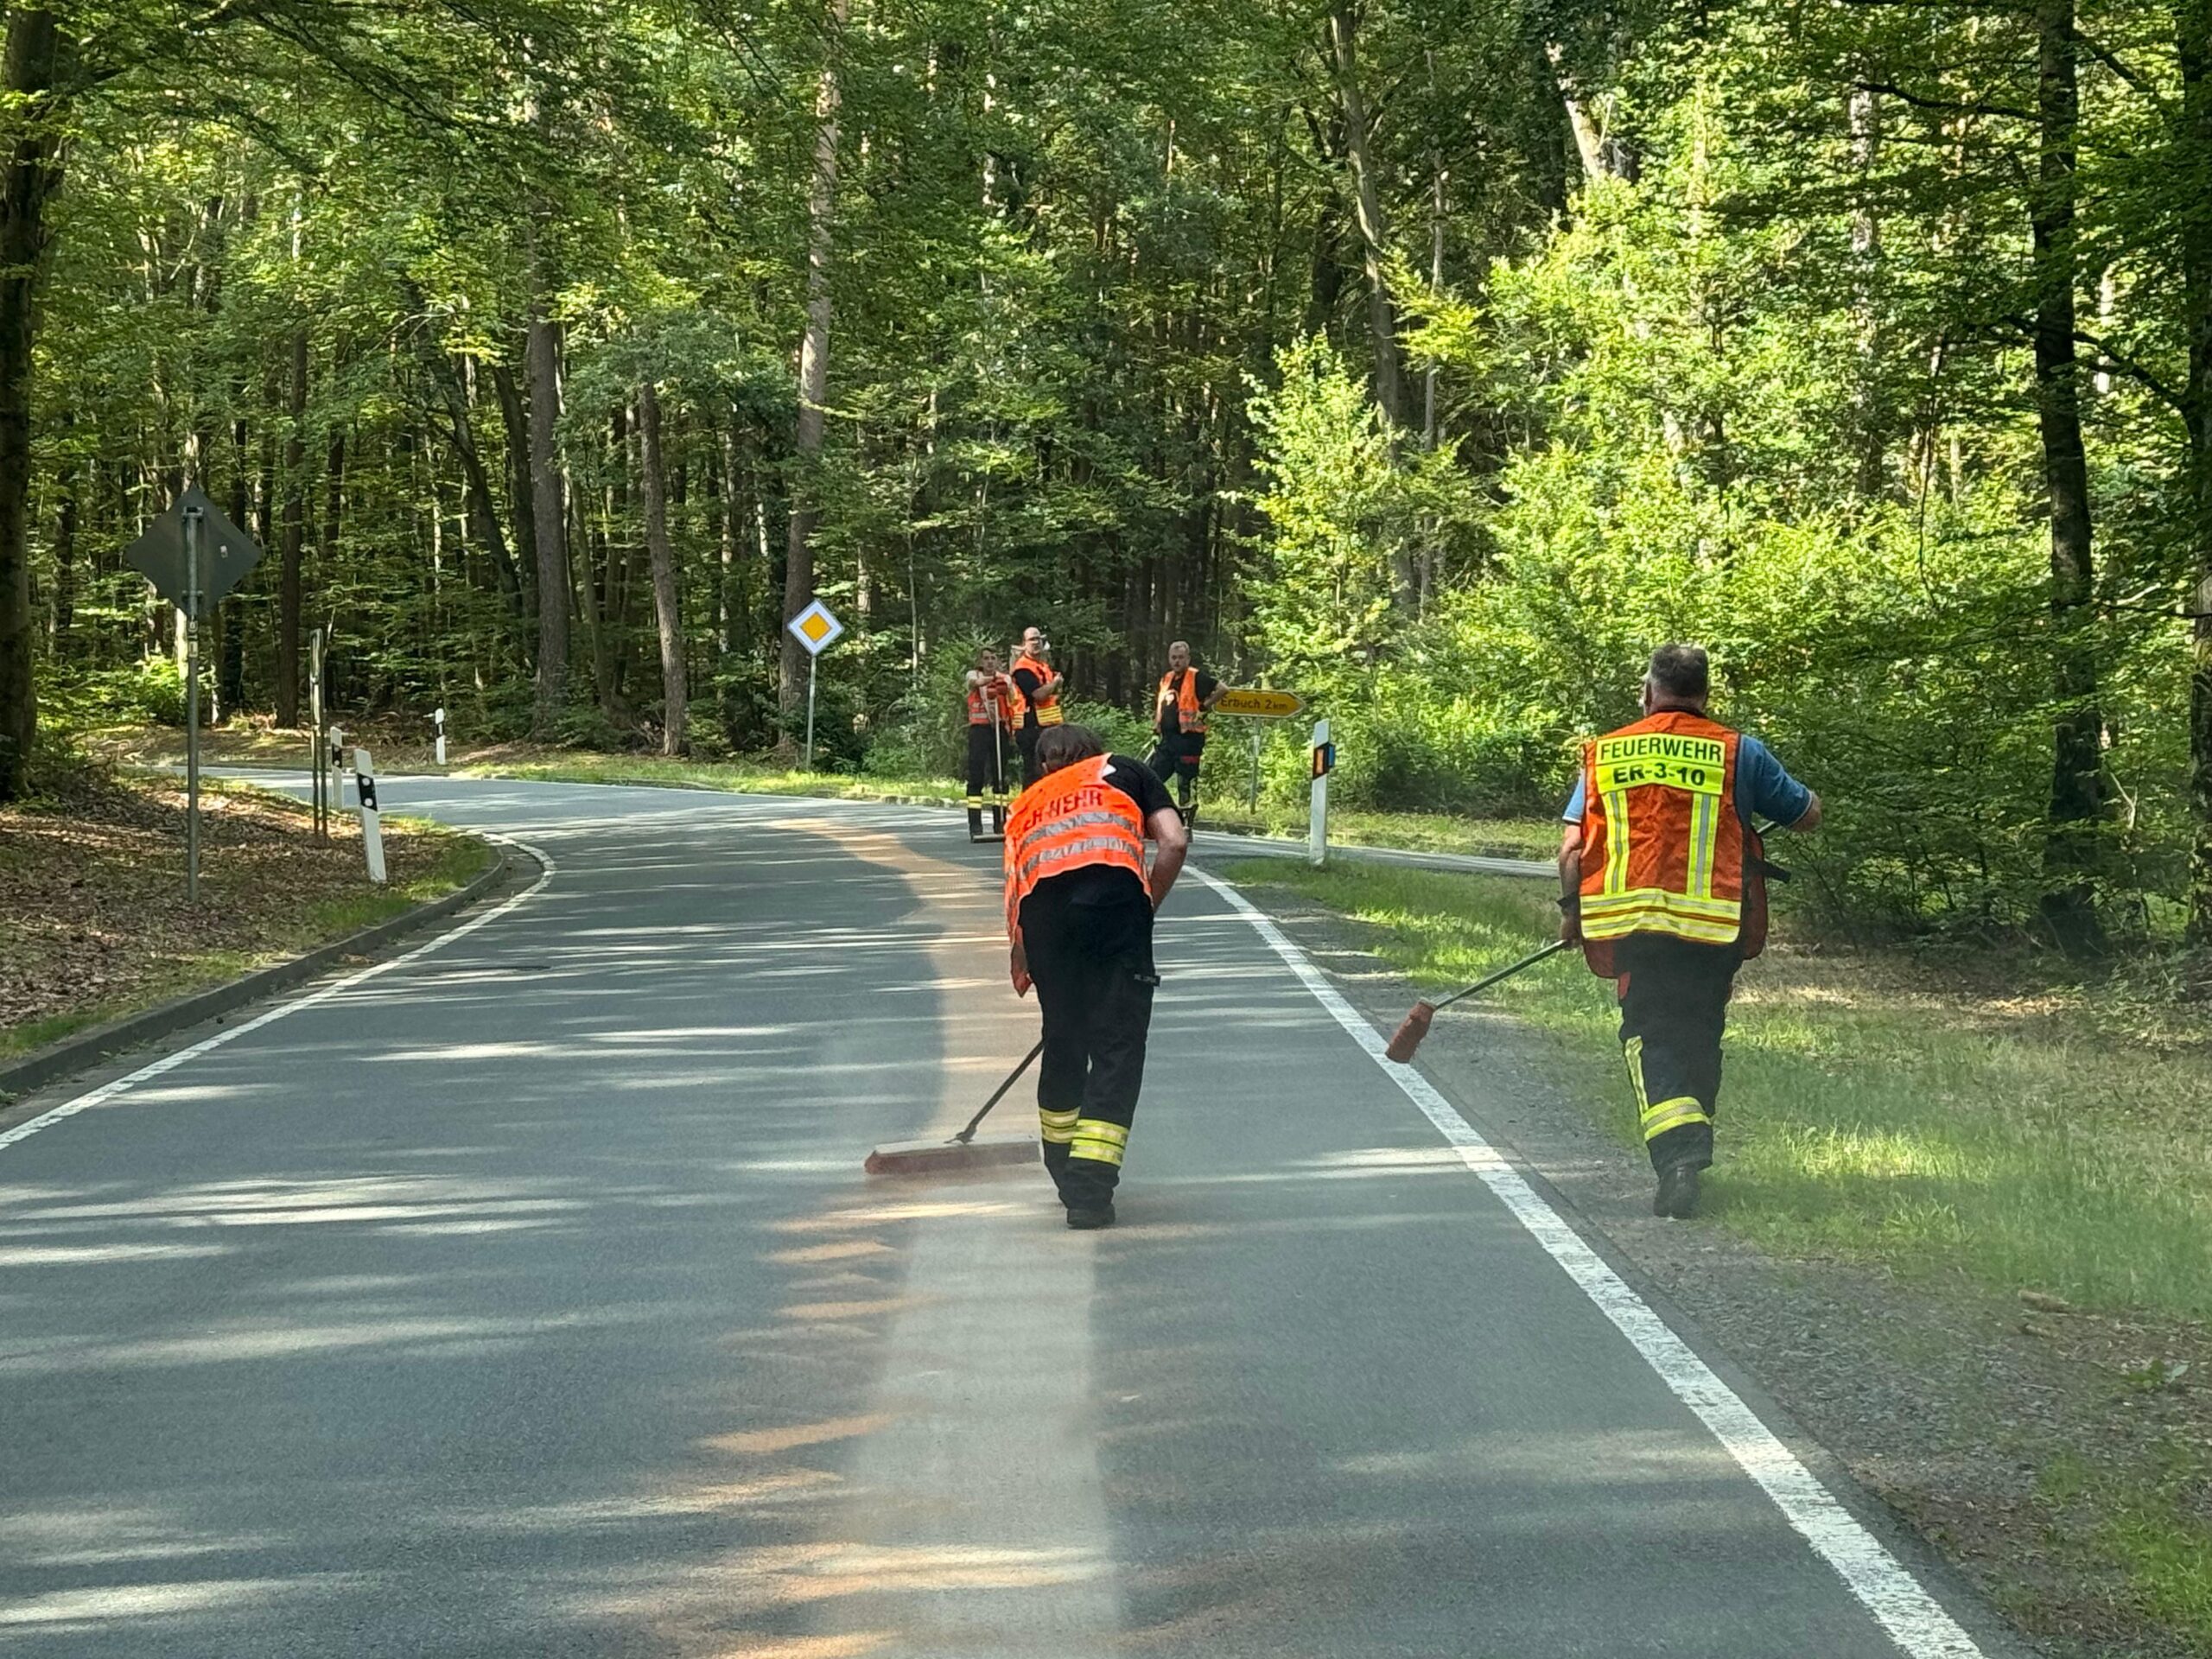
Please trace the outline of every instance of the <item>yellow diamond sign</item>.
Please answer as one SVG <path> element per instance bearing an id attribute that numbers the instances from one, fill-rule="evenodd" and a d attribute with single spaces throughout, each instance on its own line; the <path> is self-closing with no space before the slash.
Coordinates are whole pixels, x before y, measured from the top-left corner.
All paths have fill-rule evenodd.
<path id="1" fill-rule="evenodd" d="M 817 599 L 790 620 L 786 626 L 810 654 L 817 656 L 844 632 L 843 625 L 822 601 Z"/>

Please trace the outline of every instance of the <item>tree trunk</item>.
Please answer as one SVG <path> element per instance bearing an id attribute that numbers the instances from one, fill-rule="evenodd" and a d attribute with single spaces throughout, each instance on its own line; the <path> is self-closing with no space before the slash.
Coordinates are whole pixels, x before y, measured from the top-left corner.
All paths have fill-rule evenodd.
<path id="1" fill-rule="evenodd" d="M 2038 421 L 2050 518 L 2055 752 L 2045 848 L 2044 915 L 2064 949 L 2075 953 L 2095 949 L 2101 942 L 2093 887 L 2103 797 L 2096 661 L 2089 608 L 2093 594 L 2092 532 L 2075 345 L 2075 168 L 2079 109 L 2073 0 L 2038 0 L 2038 175 L 2031 216 L 2037 303 L 2034 346 Z"/>
<path id="2" fill-rule="evenodd" d="M 57 512 L 54 550 L 54 572 L 52 609 L 54 637 L 57 652 L 68 642 L 73 627 L 78 576 L 77 563 L 77 535 L 80 506 L 79 485 L 82 475 L 81 465 L 73 459 L 65 461 Z"/>
<path id="3" fill-rule="evenodd" d="M 543 741 L 554 736 L 564 711 L 569 638 L 568 525 L 563 474 L 558 462 L 556 444 L 561 393 L 557 325 L 546 315 L 543 282 L 537 278 L 528 319 L 525 345 L 529 479 L 536 546 L 539 627 L 533 734 Z"/>
<path id="4" fill-rule="evenodd" d="M 2191 797 L 2195 830 L 2190 878 L 2190 938 L 2199 945 L 2212 944 L 2212 220 L 2202 206 L 2212 194 L 2212 0 L 2178 0 L 2176 10 L 2182 90 L 2182 139 L 2195 186 L 2180 195 L 2199 206 L 2183 219 L 2178 248 L 2183 279 L 2188 375 L 2183 402 L 2188 442 L 2190 531 L 2196 550 L 2192 594 L 2190 733 Z"/>
<path id="5" fill-rule="evenodd" d="M 514 553 L 522 593 L 525 658 L 534 666 L 536 650 L 535 629 L 538 614 L 537 584 L 539 558 L 536 537 L 527 412 L 512 367 L 505 362 L 495 362 L 492 371 L 505 432 L 507 480 L 515 537 Z"/>
<path id="6" fill-rule="evenodd" d="M 279 728 L 296 728 L 300 720 L 302 582 L 302 563 L 306 512 L 304 425 L 308 368 L 308 334 L 304 323 L 295 328 L 291 341 L 288 409 L 289 424 L 284 448 L 284 504 L 280 549 L 278 636 L 276 645 L 274 721 Z"/>
<path id="7" fill-rule="evenodd" d="M 640 386 L 638 398 L 642 499 L 662 667 L 664 715 L 663 753 L 674 757 L 685 752 L 688 680 L 674 557 L 669 533 L 661 434 L 661 413 L 656 385 L 648 381 Z"/>
<path id="8" fill-rule="evenodd" d="M 1357 47 L 1358 12 L 1355 5 L 1339 4 L 1330 12 L 1328 26 L 1344 130 L 1344 152 L 1353 190 L 1355 217 L 1361 240 L 1376 399 L 1394 445 L 1409 423 L 1395 313 L 1387 283 L 1387 232 L 1371 150 L 1367 106 L 1360 81 Z M 1389 551 L 1393 603 L 1401 613 L 1410 615 L 1419 607 L 1411 549 L 1400 538 L 1394 540 Z"/>
<path id="9" fill-rule="evenodd" d="M 236 590 L 219 605 L 220 624 L 219 688 L 224 706 L 235 713 L 244 709 L 245 625 L 243 595 Z M 246 416 L 241 412 L 232 422 L 232 464 L 230 513 L 232 523 L 244 530 L 249 523 L 252 469 L 250 427 Z M 242 378 L 232 382 L 232 395 L 237 407 L 244 410 L 247 390 Z"/>
<path id="10" fill-rule="evenodd" d="M 1882 254 L 1880 224 L 1874 207 L 1872 173 L 1880 155 L 1881 113 L 1875 92 L 1855 86 L 1848 96 L 1847 116 L 1850 137 L 1850 158 L 1858 199 L 1852 212 L 1852 311 L 1857 364 L 1853 393 L 1859 457 L 1857 486 L 1859 494 L 1871 501 L 1884 494 L 1887 474 L 1887 416 L 1880 378 L 1881 328 L 1878 289 Z"/>
<path id="11" fill-rule="evenodd" d="M 42 6 L 11 7 L 0 60 L 0 124 L 7 135 L 7 176 L 0 193 L 0 804 L 23 794 L 37 726 L 33 662 L 36 635 L 30 594 L 28 524 L 31 478 L 30 421 L 36 297 L 48 240 L 46 208 L 60 181 L 60 118 L 53 98 L 60 48 L 54 13 Z"/>
<path id="12" fill-rule="evenodd" d="M 810 194 L 805 325 L 799 364 L 791 508 L 788 527 L 784 610 L 785 621 L 805 607 L 814 595 L 812 540 L 818 518 L 818 483 L 814 475 L 823 448 L 831 308 L 830 271 L 838 166 L 840 88 L 837 58 L 849 13 L 849 0 L 830 0 L 830 30 L 817 86 L 815 162 Z M 781 639 L 779 707 L 787 715 L 803 705 L 809 660 L 804 645 L 785 629 Z M 789 749 L 792 741 L 787 730 L 779 736 L 779 747 Z"/>
<path id="13" fill-rule="evenodd" d="M 346 466 L 346 439 L 342 429 L 333 428 L 326 455 L 324 517 L 320 543 L 321 580 L 327 583 L 336 569 L 342 524 L 343 486 Z"/>

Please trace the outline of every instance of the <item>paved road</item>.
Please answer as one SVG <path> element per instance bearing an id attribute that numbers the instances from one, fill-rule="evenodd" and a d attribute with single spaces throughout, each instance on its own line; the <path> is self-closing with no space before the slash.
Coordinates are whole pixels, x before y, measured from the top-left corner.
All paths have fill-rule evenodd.
<path id="1" fill-rule="evenodd" d="M 1996 1656 L 1975 1610 L 1923 1589 L 1414 1074 L 1402 1089 L 1229 896 L 1191 881 L 1162 922 L 1163 993 L 1119 1230 L 1068 1234 L 1034 1169 L 948 1184 L 868 1184 L 859 1160 L 873 1141 L 949 1128 L 1027 1045 L 1035 1014 L 1004 987 L 991 856 L 931 811 L 658 791 L 423 779 L 386 787 L 386 805 L 518 834 L 555 864 L 543 887 L 473 931 L 0 1147 L 0 1652 L 62 1656 L 899 1656 L 902 1659 L 1121 1656 Z"/>

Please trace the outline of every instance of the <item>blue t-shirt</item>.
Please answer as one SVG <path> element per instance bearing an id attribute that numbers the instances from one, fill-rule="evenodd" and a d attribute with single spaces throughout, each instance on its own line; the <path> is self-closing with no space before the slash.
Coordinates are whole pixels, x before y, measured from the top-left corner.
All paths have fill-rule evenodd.
<path id="1" fill-rule="evenodd" d="M 1735 799 L 1739 814 L 1748 828 L 1757 816 L 1784 827 L 1795 824 L 1809 810 L 1813 792 L 1789 774 L 1777 758 L 1755 737 L 1742 735 L 1738 748 Z M 1573 793 L 1561 821 L 1579 824 L 1584 820 L 1584 778 L 1578 776 Z"/>

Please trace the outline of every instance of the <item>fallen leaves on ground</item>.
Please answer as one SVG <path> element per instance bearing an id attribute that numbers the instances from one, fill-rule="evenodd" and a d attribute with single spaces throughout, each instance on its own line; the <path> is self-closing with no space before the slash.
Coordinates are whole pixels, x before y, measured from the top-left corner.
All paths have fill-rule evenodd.
<path id="1" fill-rule="evenodd" d="M 200 900 L 186 899 L 186 798 L 182 783 L 92 772 L 70 778 L 60 797 L 0 810 L 0 1037 L 16 1027 L 132 1005 L 258 961 L 294 953 L 364 925 L 363 908 L 375 905 L 357 825 L 348 814 L 338 818 L 329 843 L 316 842 L 306 814 L 263 795 L 232 790 L 202 791 Z M 419 884 L 450 857 L 450 837 L 387 825 L 384 838 L 392 893 Z"/>

